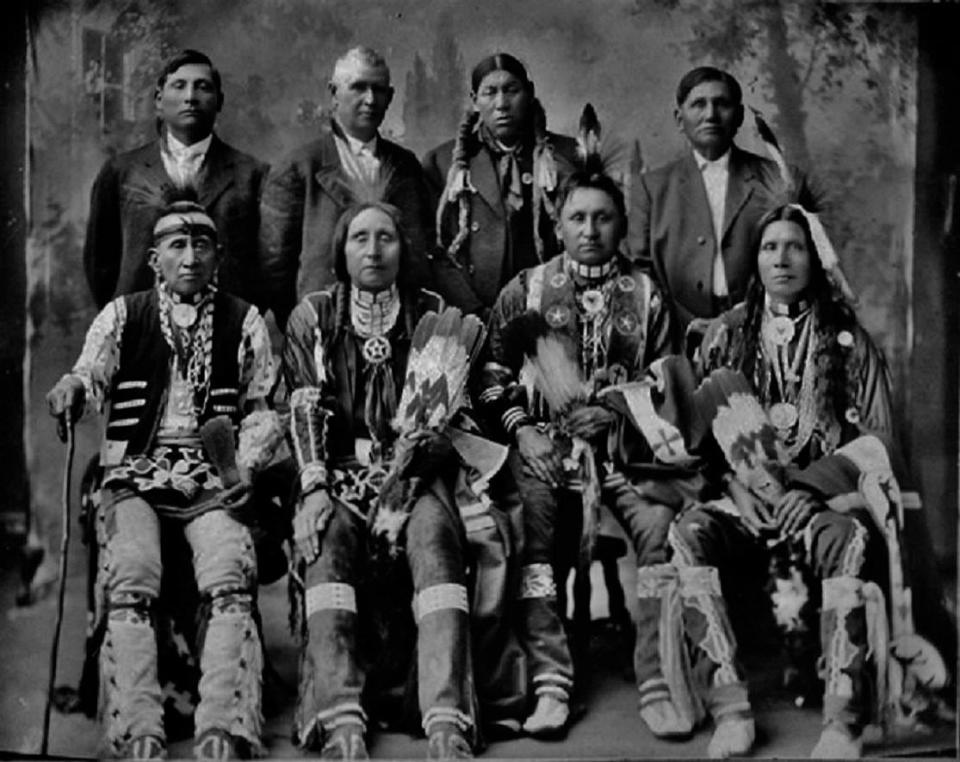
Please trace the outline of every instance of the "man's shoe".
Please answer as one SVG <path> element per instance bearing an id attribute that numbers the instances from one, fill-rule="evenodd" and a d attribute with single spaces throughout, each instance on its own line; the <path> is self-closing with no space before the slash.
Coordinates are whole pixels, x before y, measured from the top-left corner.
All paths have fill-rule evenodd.
<path id="1" fill-rule="evenodd" d="M 677 739 L 689 736 L 693 731 L 692 723 L 680 717 L 672 702 L 666 699 L 658 699 L 640 707 L 640 716 L 653 735 L 659 738 L 670 739 Z"/>
<path id="2" fill-rule="evenodd" d="M 463 732 L 454 723 L 438 722 L 432 726 L 428 739 L 427 752 L 427 760 L 451 760 L 470 759 L 474 758 L 472 747 Z"/>
<path id="3" fill-rule="evenodd" d="M 167 751 L 164 740 L 154 735 L 137 736 L 128 743 L 126 756 L 130 759 L 135 760 L 158 760 L 167 758 Z"/>
<path id="4" fill-rule="evenodd" d="M 709 758 L 726 758 L 734 756 L 742 756 L 748 753 L 752 747 L 755 740 L 755 725 L 753 717 L 739 714 L 731 714 L 721 718 L 708 745 L 707 752 Z"/>
<path id="5" fill-rule="evenodd" d="M 565 733 L 570 712 L 568 702 L 552 694 L 543 694 L 538 697 L 537 704 L 534 711 L 523 724 L 523 729 L 529 735 L 540 738 L 555 738 Z"/>
<path id="6" fill-rule="evenodd" d="M 320 758 L 330 760 L 368 760 L 369 756 L 364 739 L 364 729 L 362 725 L 355 723 L 350 723 L 334 728 L 328 735 L 320 751 Z"/>
<path id="7" fill-rule="evenodd" d="M 813 759 L 859 759 L 862 754 L 862 736 L 854 736 L 847 726 L 836 722 L 830 722 L 824 729 L 810 756 Z"/>

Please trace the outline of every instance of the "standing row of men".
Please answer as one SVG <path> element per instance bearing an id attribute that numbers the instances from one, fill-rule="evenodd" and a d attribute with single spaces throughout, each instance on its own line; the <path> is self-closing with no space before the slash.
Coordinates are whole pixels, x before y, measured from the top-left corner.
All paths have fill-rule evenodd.
<path id="1" fill-rule="evenodd" d="M 355 198 L 353 182 L 377 176 L 384 178 L 383 199 L 400 208 L 414 255 L 409 275 L 415 282 L 432 285 L 451 304 L 486 318 L 499 291 L 516 272 L 548 259 L 560 250 L 549 209 L 560 178 L 571 172 L 577 157 L 575 140 L 547 131 L 545 113 L 525 68 L 512 55 L 493 55 L 474 70 L 470 86 L 474 108 L 467 113 L 456 138 L 429 152 L 421 165 L 411 152 L 378 134 L 394 93 L 387 62 L 370 48 L 353 48 L 337 61 L 329 85 L 333 116 L 316 140 L 294 151 L 272 167 L 222 142 L 213 130 L 224 100 L 219 73 L 206 55 L 189 49 L 169 60 L 158 80 L 155 97 L 161 138 L 106 162 L 94 183 L 84 251 L 85 274 L 98 308 L 115 296 L 150 286 L 152 275 L 147 264 L 151 223 L 162 203 L 163 187 L 190 182 L 219 229 L 226 254 L 219 276 L 221 287 L 273 313 L 281 328 L 299 297 L 335 282 L 330 244 L 337 215 Z M 632 258 L 655 274 L 676 318 L 675 340 L 693 317 L 712 317 L 744 296 L 749 269 L 744 253 L 754 222 L 783 192 L 775 163 L 739 148 L 733 142 L 744 116 L 741 88 L 732 75 L 704 66 L 686 74 L 677 88 L 675 118 L 691 149 L 674 162 L 633 179 L 627 247 Z M 798 196 L 802 203 L 809 195 L 800 177 Z"/>

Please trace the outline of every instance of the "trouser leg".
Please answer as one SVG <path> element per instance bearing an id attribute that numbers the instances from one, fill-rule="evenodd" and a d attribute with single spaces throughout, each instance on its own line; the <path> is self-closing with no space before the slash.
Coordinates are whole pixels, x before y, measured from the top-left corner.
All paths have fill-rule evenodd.
<path id="1" fill-rule="evenodd" d="M 356 724 L 365 727 L 366 717 L 361 704 L 365 675 L 358 661 L 358 614 L 356 589 L 359 582 L 365 528 L 359 518 L 341 505 L 335 504 L 333 513 L 322 538 L 320 556 L 304 571 L 306 639 L 301 655 L 299 699 L 295 717 L 295 740 L 301 748 L 317 748 L 324 735 L 341 725 Z"/>
<path id="2" fill-rule="evenodd" d="M 824 723 L 837 722 L 849 727 L 858 734 L 867 720 L 868 706 L 868 678 L 866 663 L 868 645 L 867 626 L 861 575 L 869 539 L 867 530 L 862 522 L 848 514 L 825 511 L 814 517 L 805 533 L 815 574 L 822 579 L 823 601 L 821 616 L 821 634 L 823 675 L 825 684 L 824 703 Z"/>
<path id="3" fill-rule="evenodd" d="M 521 458 L 516 452 L 511 452 L 509 462 L 523 505 L 524 544 L 523 548 L 520 610 L 521 620 L 521 637 L 529 656 L 532 681 L 536 695 L 552 694 L 567 701 L 573 686 L 573 663 L 567 638 L 558 607 L 557 582 L 563 585 L 563 580 L 554 580 L 554 569 L 558 566 L 557 527 L 561 512 L 558 508 L 558 494 L 545 483 L 525 471 Z"/>
<path id="4" fill-rule="evenodd" d="M 263 650 L 253 613 L 253 592 L 256 581 L 256 560 L 253 542 L 248 528 L 220 509 L 200 515 L 185 526 L 185 536 L 191 547 L 198 589 L 208 614 L 201 636 L 199 702 L 195 715 L 195 733 L 198 738 L 208 731 L 219 730 L 246 742 L 254 752 L 259 751 L 262 722 L 261 701 Z"/>
<path id="5" fill-rule="evenodd" d="M 711 715 L 716 719 L 735 713 L 747 714 L 751 711 L 744 673 L 737 659 L 737 646 L 720 587 L 718 567 L 725 564 L 736 563 L 737 552 L 751 542 L 751 538 L 736 518 L 711 509 L 697 508 L 685 513 L 671 529 L 670 542 L 674 554 L 673 561 L 678 571 L 684 630 L 694 646 L 691 665 L 694 681 Z"/>
<path id="6" fill-rule="evenodd" d="M 107 627 L 100 659 L 102 676 L 101 683 L 104 696 L 103 713 L 106 743 L 112 752 L 122 756 L 129 754 L 129 741 L 142 736 L 153 736 L 164 740 L 162 700 L 157 674 L 157 650 L 153 608 L 160 589 L 161 576 L 160 525 L 156 513 L 148 503 L 126 491 L 104 490 L 104 551 L 103 566 L 106 580 L 107 602 Z"/>
<path id="7" fill-rule="evenodd" d="M 414 608 L 418 629 L 417 641 L 418 697 L 424 731 L 429 736 L 438 723 L 454 724 L 469 739 L 476 741 L 476 722 L 469 636 L 469 608 L 465 576 L 464 535 L 450 507 L 431 491 L 418 498 L 406 526 L 406 551 L 414 587 Z"/>
<path id="8" fill-rule="evenodd" d="M 638 567 L 638 593 L 634 665 L 642 703 L 645 698 L 663 698 L 666 687 L 661 665 L 660 620 L 663 600 L 675 582 L 676 575 L 671 565 L 666 563 L 669 555 L 668 531 L 675 514 L 674 508 L 646 498 L 641 487 L 626 483 L 606 492 L 604 496 L 613 513 L 622 523 L 633 543 Z"/>

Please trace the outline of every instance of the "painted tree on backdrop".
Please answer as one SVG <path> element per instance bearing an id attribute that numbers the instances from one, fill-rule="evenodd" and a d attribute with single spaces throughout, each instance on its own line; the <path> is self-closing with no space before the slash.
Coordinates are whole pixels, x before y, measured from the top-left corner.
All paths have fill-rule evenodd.
<path id="1" fill-rule="evenodd" d="M 448 14 L 442 14 L 437 24 L 435 40 L 431 55 L 430 73 L 419 53 L 415 54 L 412 69 L 407 73 L 403 112 L 405 145 L 419 155 L 429 148 L 455 135 L 466 101 L 468 87 L 463 57 L 453 33 L 451 21 Z"/>

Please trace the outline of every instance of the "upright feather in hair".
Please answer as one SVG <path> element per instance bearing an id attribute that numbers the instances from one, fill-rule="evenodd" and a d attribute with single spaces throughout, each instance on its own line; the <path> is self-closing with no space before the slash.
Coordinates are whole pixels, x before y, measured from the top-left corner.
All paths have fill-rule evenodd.
<path id="1" fill-rule="evenodd" d="M 578 145 L 578 154 L 584 169 L 588 173 L 605 173 L 605 164 L 600 151 L 602 131 L 596 112 L 591 104 L 587 103 L 584 107 L 580 119 L 577 141 Z"/>
<path id="2" fill-rule="evenodd" d="M 757 109 L 750 106 L 758 133 L 767 151 L 777 166 L 784 185 L 784 189 L 786 193 L 792 192 L 795 186 L 793 174 L 786 161 L 777 139 L 773 131 Z"/>

